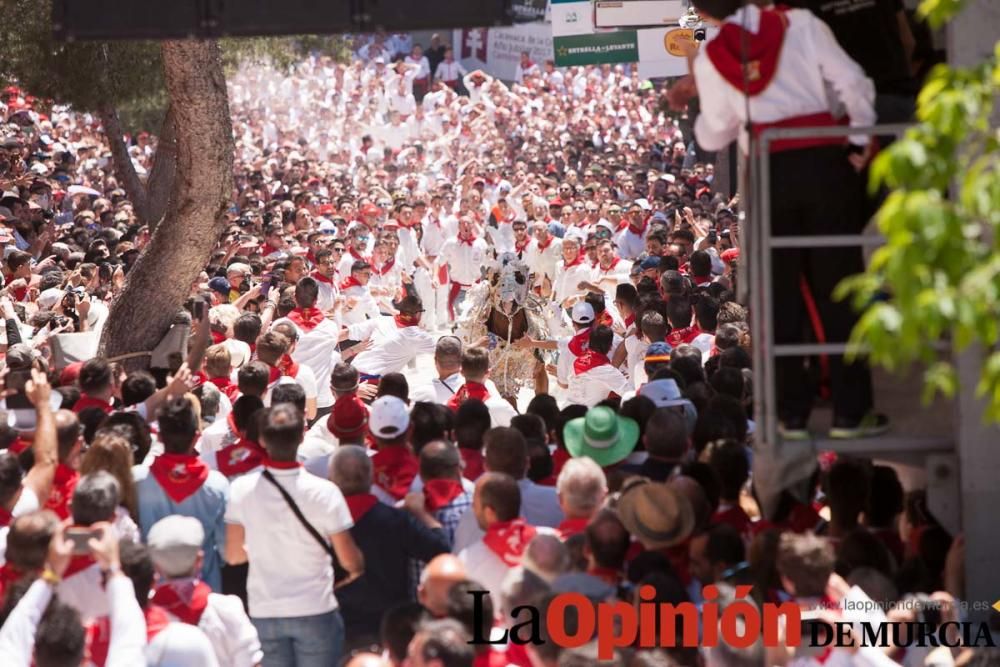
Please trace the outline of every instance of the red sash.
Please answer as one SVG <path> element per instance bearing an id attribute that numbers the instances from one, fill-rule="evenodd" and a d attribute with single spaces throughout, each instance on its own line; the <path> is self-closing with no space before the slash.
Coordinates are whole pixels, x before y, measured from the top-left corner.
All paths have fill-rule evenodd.
<path id="1" fill-rule="evenodd" d="M 408 492 L 413 480 L 419 472 L 419 461 L 406 446 L 387 446 L 380 449 L 372 458 L 374 477 L 374 482 L 387 493 L 398 500 L 403 498 Z"/>
<path id="2" fill-rule="evenodd" d="M 75 487 L 80 476 L 77 471 L 60 462 L 56 469 L 52 489 L 44 507 L 53 511 L 61 519 L 66 520 L 71 514 L 69 506 Z"/>
<path id="3" fill-rule="evenodd" d="M 471 481 L 475 481 L 485 472 L 484 463 L 484 457 L 481 449 L 474 449 L 459 447 L 459 451 L 464 463 L 463 472 L 463 476 Z"/>
<path id="4" fill-rule="evenodd" d="M 529 543 L 538 531 L 534 527 L 529 525 L 522 519 L 518 518 L 511 521 L 496 522 L 489 526 L 483 539 L 485 545 L 498 556 L 507 566 L 514 567 L 520 564 L 522 556 Z"/>
<path id="5" fill-rule="evenodd" d="M 742 93 L 746 90 L 750 96 L 757 96 L 766 89 L 775 75 L 779 62 L 788 21 L 783 12 L 771 10 L 760 10 L 759 33 L 745 32 L 737 23 L 724 23 L 717 36 L 706 45 L 706 53 L 720 75 L 731 85 Z M 746 55 L 746 65 L 744 66 L 744 51 Z"/>
<path id="6" fill-rule="evenodd" d="M 93 408 L 98 408 L 107 414 L 111 414 L 114 410 L 113 406 L 109 403 L 101 399 L 93 397 L 83 394 L 73 406 L 73 412 L 78 414 L 86 409 Z"/>
<path id="7" fill-rule="evenodd" d="M 203 582 L 195 580 L 183 580 L 162 585 L 157 587 L 151 601 L 184 623 L 197 626 L 203 613 L 207 606 L 211 589 L 208 585 Z"/>
<path id="8" fill-rule="evenodd" d="M 610 365 L 610 361 L 607 356 L 589 348 L 584 354 L 576 358 L 573 366 L 575 375 L 580 375 L 594 368 L 605 365 Z"/>
<path id="9" fill-rule="evenodd" d="M 487 388 L 482 383 L 466 381 L 464 385 L 450 398 L 447 405 L 453 410 L 457 411 L 459 406 L 467 400 L 471 399 L 480 401 L 484 403 L 490 398 L 490 394 Z"/>
<path id="10" fill-rule="evenodd" d="M 150 472 L 167 495 L 175 502 L 179 503 L 198 491 L 207 479 L 209 471 L 208 467 L 195 454 L 163 454 L 156 457 L 150 467 Z"/>
<path id="11" fill-rule="evenodd" d="M 428 511 L 435 511 L 450 504 L 454 499 L 462 494 L 464 490 L 460 481 L 451 479 L 436 479 L 425 481 L 423 489 L 425 496 L 425 505 Z"/>
<path id="12" fill-rule="evenodd" d="M 355 524 L 363 517 L 379 502 L 376 496 L 370 493 L 364 493 L 345 496 L 345 500 Z"/>
<path id="13" fill-rule="evenodd" d="M 216 454 L 216 464 L 219 471 L 227 477 L 232 477 L 246 473 L 260 466 L 267 457 L 267 453 L 261 445 L 246 438 L 242 438 L 237 442 L 222 448 Z"/>
<path id="14" fill-rule="evenodd" d="M 310 332 L 326 318 L 323 312 L 316 308 L 296 308 L 289 313 L 287 317 L 301 329 L 306 332 Z"/>

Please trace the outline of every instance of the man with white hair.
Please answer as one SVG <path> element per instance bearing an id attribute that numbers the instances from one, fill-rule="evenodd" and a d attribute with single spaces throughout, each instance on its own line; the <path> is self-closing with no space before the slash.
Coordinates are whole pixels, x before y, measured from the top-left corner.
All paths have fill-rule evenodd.
<path id="1" fill-rule="evenodd" d="M 165 610 L 173 619 L 200 628 L 209 639 L 220 664 L 247 667 L 259 664 L 263 656 L 257 632 L 243 608 L 239 597 L 214 593 L 198 576 L 204 557 L 202 546 L 205 534 L 200 522 L 192 517 L 172 515 L 162 519 L 152 526 L 148 536 L 150 554 L 160 582 L 154 591 L 152 602 Z"/>
<path id="2" fill-rule="evenodd" d="M 602 468 L 594 461 L 587 457 L 571 458 L 565 463 L 557 479 L 556 487 L 559 504 L 567 518 L 556 528 L 560 536 L 564 541 L 575 535 L 582 533 L 593 516 L 603 504 L 608 492 L 606 476 Z"/>

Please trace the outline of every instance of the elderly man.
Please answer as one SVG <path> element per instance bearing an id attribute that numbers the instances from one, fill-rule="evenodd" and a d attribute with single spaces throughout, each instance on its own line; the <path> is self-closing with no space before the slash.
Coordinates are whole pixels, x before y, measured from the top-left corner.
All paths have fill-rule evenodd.
<path id="1" fill-rule="evenodd" d="M 606 477 L 602 468 L 589 457 L 572 458 L 565 463 L 557 479 L 556 487 L 559 504 L 567 518 L 556 528 L 563 541 L 575 535 L 584 532 L 590 520 L 603 504 L 608 492 Z"/>
<path id="2" fill-rule="evenodd" d="M 377 641 L 381 617 L 386 608 L 412 599 L 417 584 L 410 575 L 409 560 L 414 559 L 427 561 L 449 550 L 448 539 L 441 525 L 426 507 L 423 493 L 409 494 L 404 501 L 405 511 L 380 502 L 371 492 L 373 468 L 370 458 L 363 447 L 350 445 L 340 447 L 331 460 L 330 477 L 343 493 L 354 522 L 351 535 L 366 558 L 366 574 L 338 591 L 349 644 L 358 645 L 363 640 Z"/>

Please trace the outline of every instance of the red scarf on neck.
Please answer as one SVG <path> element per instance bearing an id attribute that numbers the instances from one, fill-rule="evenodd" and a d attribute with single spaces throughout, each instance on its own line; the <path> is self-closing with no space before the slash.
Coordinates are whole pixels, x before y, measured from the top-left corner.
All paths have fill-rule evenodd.
<path id="1" fill-rule="evenodd" d="M 94 408 L 98 408 L 107 414 L 111 414 L 114 410 L 113 406 L 105 400 L 83 394 L 73 406 L 73 412 L 78 414 L 86 409 Z"/>
<path id="2" fill-rule="evenodd" d="M 52 489 L 44 507 L 53 511 L 61 519 L 66 520 L 71 514 L 69 504 L 80 475 L 77 471 L 60 462 L 56 469 Z"/>
<path id="3" fill-rule="evenodd" d="M 628 230 L 634 234 L 641 236 L 645 231 L 648 225 L 650 217 L 644 217 L 642 221 L 641 226 L 637 227 L 633 225 L 630 216 L 628 223 Z"/>
<path id="4" fill-rule="evenodd" d="M 349 247 L 348 251 L 352 257 L 356 260 L 362 261 L 369 262 L 369 258 L 366 256 L 361 254 L 353 247 Z"/>
<path id="5" fill-rule="evenodd" d="M 291 311 L 287 317 L 301 329 L 308 333 L 318 326 L 326 317 L 320 309 L 311 308 L 297 308 Z"/>
<path id="6" fill-rule="evenodd" d="M 233 383 L 229 377 L 216 377 L 214 378 L 209 378 L 209 382 L 216 386 L 220 392 L 224 393 L 231 401 L 235 401 L 239 394 L 239 389 L 237 384 Z"/>
<path id="7" fill-rule="evenodd" d="M 400 313 L 394 316 L 395 325 L 400 329 L 419 325 L 421 320 L 421 313 L 408 314 Z"/>
<path id="8" fill-rule="evenodd" d="M 207 606 L 211 589 L 208 585 L 201 581 L 195 580 L 182 580 L 167 583 L 157 587 L 151 600 L 153 604 L 157 605 L 184 623 L 197 626 L 203 613 Z"/>
<path id="9" fill-rule="evenodd" d="M 4 508 L 0 506 L 0 527 L 6 527 L 10 525 L 13 519 L 12 513 Z"/>
<path id="10" fill-rule="evenodd" d="M 282 377 L 282 373 L 279 367 L 273 366 L 268 366 L 269 372 L 268 388 L 270 388 L 277 383 L 278 380 Z"/>
<path id="11" fill-rule="evenodd" d="M 333 279 L 324 275 L 318 271 L 314 271 L 310 276 L 319 282 L 331 285 L 333 284 Z"/>
<path id="12" fill-rule="evenodd" d="M 569 269 L 576 266 L 583 264 L 586 257 L 586 253 L 581 250 L 573 261 L 568 263 L 564 262 L 564 269 Z"/>
<path id="13" fill-rule="evenodd" d="M 278 360 L 277 367 L 283 376 L 288 376 L 296 379 L 300 368 L 299 364 L 292 359 L 287 353 Z"/>
<path id="14" fill-rule="evenodd" d="M 531 237 L 527 238 L 523 244 L 518 243 L 515 239 L 515 250 L 518 254 L 523 253 L 529 246 L 531 241 Z"/>
<path id="15" fill-rule="evenodd" d="M 538 248 L 539 252 L 544 252 L 547 248 L 551 246 L 555 237 L 551 235 L 549 235 L 544 243 L 538 242 Z"/>
<path id="16" fill-rule="evenodd" d="M 632 326 L 635 322 L 635 315 L 634 313 L 625 317 L 624 322 L 626 329 Z"/>
<path id="17" fill-rule="evenodd" d="M 395 263 L 395 257 L 392 257 L 387 261 L 380 267 L 373 266 L 374 271 L 380 276 L 384 276 L 394 267 Z"/>
<path id="18" fill-rule="evenodd" d="M 408 492 L 413 480 L 419 472 L 419 461 L 407 446 L 383 446 L 372 458 L 374 477 L 374 482 L 387 493 L 398 500 L 403 498 Z"/>
<path id="19" fill-rule="evenodd" d="M 267 456 L 266 450 L 258 443 L 243 437 L 236 442 L 219 449 L 216 454 L 216 464 L 219 471 L 228 478 L 246 473 L 262 465 Z"/>
<path id="20" fill-rule="evenodd" d="M 596 320 L 596 324 L 609 327 L 612 327 L 614 323 L 613 319 L 609 312 L 606 310 L 601 312 L 601 314 L 597 316 Z"/>
<path id="21" fill-rule="evenodd" d="M 724 23 L 717 36 L 706 45 L 706 53 L 718 72 L 728 83 L 742 93 L 745 88 L 750 96 L 756 96 L 766 89 L 775 75 L 781 55 L 788 20 L 783 12 L 774 10 L 760 10 L 759 33 L 746 32 L 736 23 Z"/>
<path id="22" fill-rule="evenodd" d="M 459 447 L 459 451 L 464 463 L 463 472 L 463 477 L 471 481 L 475 481 L 485 472 L 484 463 L 484 457 L 481 449 L 474 449 Z"/>
<path id="23" fill-rule="evenodd" d="M 339 284 L 339 289 L 343 291 L 349 289 L 353 287 L 364 287 L 352 274 Z"/>
<path id="24" fill-rule="evenodd" d="M 591 327 L 587 327 L 576 334 L 571 338 L 568 344 L 568 349 L 574 356 L 578 357 L 584 354 L 589 348 L 589 338 L 591 331 Z"/>
<path id="25" fill-rule="evenodd" d="M 221 344 L 227 340 L 226 334 L 212 330 L 210 334 L 213 344 Z"/>
<path id="26" fill-rule="evenodd" d="M 436 479 L 425 481 L 423 489 L 425 496 L 425 505 L 428 511 L 432 512 L 448 505 L 456 498 L 462 494 L 464 490 L 460 481 L 451 479 Z"/>
<path id="27" fill-rule="evenodd" d="M 179 503 L 198 491 L 207 479 L 209 470 L 203 461 L 193 454 L 169 454 L 165 453 L 156 457 L 150 467 L 150 472 L 164 491 L 174 502 Z"/>
<path id="28" fill-rule="evenodd" d="M 8 588 L 8 587 L 17 582 L 27 574 L 16 567 L 9 562 L 6 562 L 0 569 L 0 597 Z"/>
<path id="29" fill-rule="evenodd" d="M 589 522 L 590 518 L 574 518 L 572 519 L 566 519 L 560 523 L 556 530 L 559 534 L 560 539 L 565 541 L 573 536 L 584 532 Z"/>
<path id="30" fill-rule="evenodd" d="M 616 266 L 620 263 L 621 259 L 615 255 L 612 260 L 610 264 L 607 268 L 601 267 L 600 266 L 601 270 L 606 272 L 614 270 Z"/>
<path id="31" fill-rule="evenodd" d="M 465 237 L 458 235 L 458 241 L 463 244 L 465 244 L 471 247 L 474 246 L 475 236 Z"/>
<path id="32" fill-rule="evenodd" d="M 92 555 L 75 555 L 71 557 L 70 562 L 63 575 L 64 579 L 74 575 L 90 567 L 96 563 L 96 561 Z"/>
<path id="33" fill-rule="evenodd" d="M 345 496 L 345 499 L 355 525 L 363 517 L 379 502 L 376 496 L 370 493 L 364 493 Z"/>
<path id="34" fill-rule="evenodd" d="M 510 521 L 495 522 L 487 528 L 486 533 L 483 539 L 485 545 L 498 556 L 507 566 L 514 567 L 520 564 L 522 556 L 529 543 L 534 537 L 537 532 L 536 528 L 527 524 L 523 519 L 518 518 Z"/>
<path id="35" fill-rule="evenodd" d="M 490 393 L 484 384 L 476 382 L 466 381 L 464 385 L 450 398 L 447 405 L 453 410 L 457 411 L 459 406 L 467 400 L 471 399 L 478 400 L 484 403 L 490 398 Z"/>
<path id="36" fill-rule="evenodd" d="M 580 375 L 592 369 L 605 365 L 610 365 L 610 361 L 607 356 L 592 349 L 588 349 L 584 354 L 575 359 L 573 367 L 575 375 Z"/>

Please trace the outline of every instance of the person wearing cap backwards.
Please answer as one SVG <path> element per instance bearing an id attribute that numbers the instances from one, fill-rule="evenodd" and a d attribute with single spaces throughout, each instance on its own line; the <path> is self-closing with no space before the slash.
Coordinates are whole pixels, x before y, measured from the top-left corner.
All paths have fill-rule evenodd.
<path id="1" fill-rule="evenodd" d="M 377 452 L 372 458 L 374 472 L 372 492 L 382 502 L 393 505 L 406 496 L 414 479 L 419 471 L 419 463 L 408 442 L 410 419 L 407 405 L 403 400 L 393 396 L 386 395 L 377 399 L 372 403 L 369 414 L 369 431 L 377 446 Z"/>
<path id="2" fill-rule="evenodd" d="M 829 91 L 833 91 L 845 109 L 851 127 L 867 127 L 875 122 L 873 83 L 839 45 L 829 27 L 807 10 L 764 9 L 735 0 L 693 0 L 695 9 L 719 31 L 694 58 L 693 71 L 699 92 L 701 112 L 693 126 L 699 145 L 708 150 L 721 150 L 736 138 L 745 154 L 750 140 L 740 129 L 750 124 L 755 134 L 772 127 L 835 126 L 840 123 L 830 112 Z M 834 235 L 858 232 L 862 220 L 858 171 L 864 168 L 874 151 L 868 136 L 856 135 L 845 141 L 838 137 L 779 140 L 770 144 L 774 210 L 770 223 L 773 235 Z M 828 341 L 846 341 L 856 320 L 850 304 L 833 300 L 832 290 L 844 277 L 864 271 L 860 247 L 786 250 L 774 255 L 773 288 L 775 343 L 798 342 L 807 315 L 800 288 L 803 276 L 819 308 Z M 871 373 L 863 362 L 845 363 L 842 356 L 829 357 L 834 419 L 831 436 L 848 438 L 875 435 L 888 429 L 886 417 L 872 413 Z M 801 358 L 790 357 L 777 360 L 778 412 L 785 438 L 808 438 L 807 424 L 813 397 Z M 744 52 L 750 54 L 751 62 L 742 66 Z"/>
<path id="3" fill-rule="evenodd" d="M 449 238 L 442 246 L 437 260 L 438 264 L 447 264 L 449 276 L 448 313 L 452 321 L 456 320 L 467 289 L 481 280 L 481 269 L 486 259 L 489 248 L 486 241 L 477 235 L 476 226 L 471 217 L 464 216 L 459 219 L 456 236 Z"/>
<path id="4" fill-rule="evenodd" d="M 234 566 L 250 561 L 247 587 L 250 616 L 260 638 L 264 655 L 263 664 L 338 664 L 344 640 L 344 628 L 333 589 L 358 579 L 364 572 L 364 558 L 350 534 L 353 521 L 343 495 L 333 483 L 306 472 L 296 460 L 305 425 L 301 412 L 290 404 L 283 404 L 271 407 L 261 428 L 261 438 L 268 455 L 264 470 L 234 479 L 230 501 L 226 510 L 226 561 Z M 331 547 L 348 576 L 335 581 L 331 558 L 327 550 Z M 305 523 L 330 543 L 324 547 L 307 528 Z M 292 510 L 293 502 L 303 519 Z"/>
<path id="5" fill-rule="evenodd" d="M 200 628 L 209 639 L 220 665 L 236 665 L 247 666 L 260 664 L 263 655 L 258 634 L 243 608 L 241 600 L 237 596 L 214 593 L 199 577 L 204 554 L 201 547 L 205 536 L 202 526 L 195 518 L 174 515 L 163 518 L 152 527 L 147 540 L 150 556 L 158 576 L 158 583 L 154 590 L 150 602 L 166 611 L 171 619 Z"/>
<path id="6" fill-rule="evenodd" d="M 615 337 L 610 327 L 598 325 L 590 330 L 588 342 L 588 349 L 574 360 L 572 373 L 569 377 L 567 399 L 570 403 L 584 405 L 591 407 L 610 397 L 623 397 L 629 386 L 629 382 L 620 370 L 611 365 L 609 354 Z"/>

